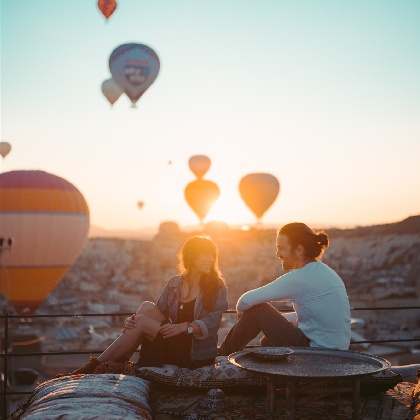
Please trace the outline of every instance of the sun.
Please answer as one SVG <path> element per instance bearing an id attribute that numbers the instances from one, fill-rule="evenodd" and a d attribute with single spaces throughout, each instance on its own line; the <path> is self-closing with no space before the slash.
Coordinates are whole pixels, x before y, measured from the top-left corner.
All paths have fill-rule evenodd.
<path id="1" fill-rule="evenodd" d="M 250 210 L 249 210 L 241 199 L 239 195 L 222 194 L 213 206 L 205 219 L 205 222 L 214 221 L 222 221 L 231 226 L 236 225 L 251 224 L 255 223 L 255 217 Z"/>

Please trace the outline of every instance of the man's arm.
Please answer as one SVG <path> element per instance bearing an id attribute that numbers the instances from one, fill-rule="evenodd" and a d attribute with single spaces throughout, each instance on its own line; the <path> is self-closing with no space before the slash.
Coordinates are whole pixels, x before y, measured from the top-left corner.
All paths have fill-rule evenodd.
<path id="1" fill-rule="evenodd" d="M 299 292 L 301 283 L 296 279 L 299 277 L 295 271 L 291 271 L 268 284 L 259 288 L 244 293 L 239 299 L 236 306 L 236 310 L 239 312 L 245 311 L 251 307 L 261 303 L 278 300 L 292 300 L 297 294 Z"/>

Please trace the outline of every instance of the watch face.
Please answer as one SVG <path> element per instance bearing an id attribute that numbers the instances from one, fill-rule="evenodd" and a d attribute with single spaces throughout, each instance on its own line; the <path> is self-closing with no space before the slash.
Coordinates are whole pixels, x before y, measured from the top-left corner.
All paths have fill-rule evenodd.
<path id="1" fill-rule="evenodd" d="M 188 335 L 189 334 L 192 334 L 193 330 L 193 329 L 190 325 L 187 330 Z"/>

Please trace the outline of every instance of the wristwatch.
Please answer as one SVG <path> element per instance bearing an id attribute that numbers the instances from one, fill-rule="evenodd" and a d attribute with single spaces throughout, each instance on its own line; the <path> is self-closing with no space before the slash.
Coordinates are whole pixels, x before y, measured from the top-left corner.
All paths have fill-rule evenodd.
<path id="1" fill-rule="evenodd" d="M 187 334 L 192 334 L 193 332 L 193 328 L 189 323 L 185 323 L 187 324 Z"/>

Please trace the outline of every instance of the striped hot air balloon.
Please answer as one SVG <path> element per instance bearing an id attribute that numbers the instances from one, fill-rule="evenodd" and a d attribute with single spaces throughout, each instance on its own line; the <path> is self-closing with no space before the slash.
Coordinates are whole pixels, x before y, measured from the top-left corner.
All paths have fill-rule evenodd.
<path id="1" fill-rule="evenodd" d="M 44 171 L 28 170 L 17 170 L 0 174 L 0 238 L 13 238 L 12 246 L 0 254 L 0 290 L 20 314 L 32 314 L 64 276 L 83 250 L 89 227 L 89 209 L 84 197 L 74 185 L 62 178 Z"/>

